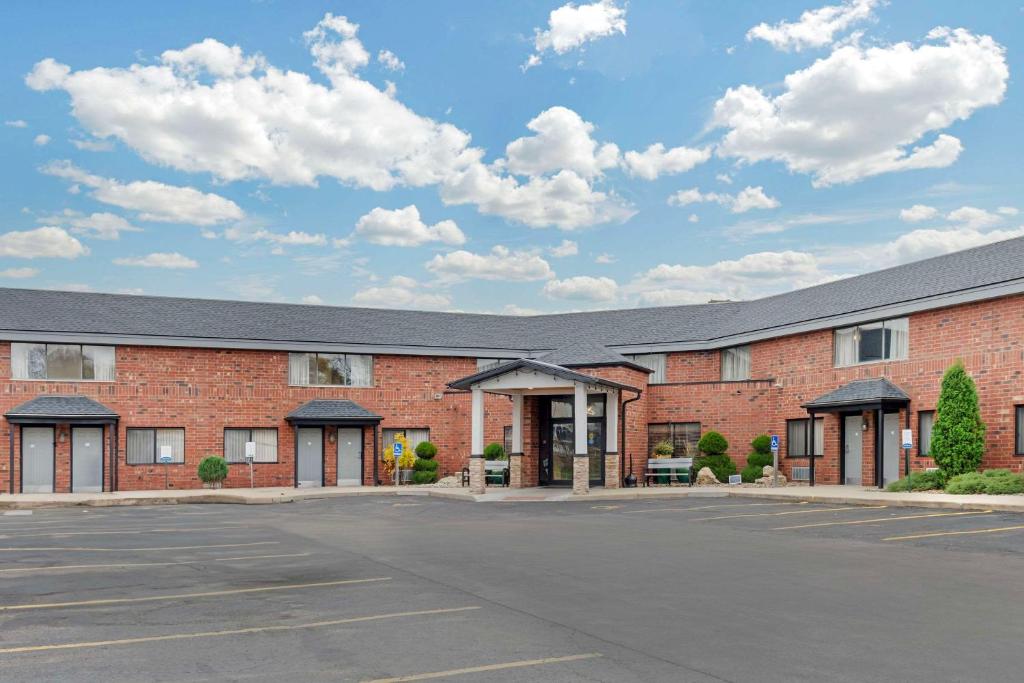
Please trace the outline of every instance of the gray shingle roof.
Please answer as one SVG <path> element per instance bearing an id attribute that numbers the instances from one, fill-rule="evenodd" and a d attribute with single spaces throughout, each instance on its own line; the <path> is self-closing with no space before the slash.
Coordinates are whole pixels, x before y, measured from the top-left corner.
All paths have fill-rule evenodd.
<path id="1" fill-rule="evenodd" d="M 805 404 L 805 408 L 822 408 L 884 402 L 903 403 L 909 401 L 909 396 L 901 389 L 886 378 L 871 378 L 852 381 Z"/>
<path id="2" fill-rule="evenodd" d="M 383 417 L 375 414 L 350 400 L 314 399 L 296 408 L 286 416 L 286 420 L 311 421 L 354 421 L 371 422 L 380 421 Z"/>
<path id="3" fill-rule="evenodd" d="M 584 334 L 599 345 L 618 347 L 680 343 L 728 345 L 729 338 L 744 335 L 769 335 L 776 328 L 808 323 L 826 327 L 830 318 L 1013 282 L 1024 289 L 1024 238 L 1017 238 L 753 301 L 542 315 L 525 317 L 439 312 L 410 311 L 16 289 L 0 288 L 0 333 L 69 333 L 73 335 L 109 335 L 194 340 L 213 347 L 220 341 L 244 341 L 253 345 L 325 344 L 404 347 L 407 351 L 432 348 L 465 349 L 470 356 L 475 349 L 531 356 L 563 347 L 566 341 Z"/>
<path id="4" fill-rule="evenodd" d="M 522 369 L 529 370 L 534 370 L 564 379 L 568 381 L 602 385 L 623 389 L 638 391 L 635 387 L 617 382 L 577 372 L 561 366 L 555 365 L 538 360 L 526 359 L 518 359 L 513 361 L 489 368 L 452 382 L 447 383 L 450 388 L 463 390 L 470 389 L 472 385 L 490 378 L 502 375 Z"/>
<path id="5" fill-rule="evenodd" d="M 569 368 L 575 367 L 622 366 L 630 367 L 645 372 L 653 372 L 648 368 L 638 364 L 619 353 L 589 339 L 583 339 L 537 357 L 538 361 Z"/>
<path id="6" fill-rule="evenodd" d="M 59 417 L 76 418 L 84 417 L 107 418 L 114 418 L 118 417 L 117 413 L 100 403 L 85 396 L 75 395 L 64 396 L 60 395 L 47 395 L 36 397 L 9 410 L 4 416 L 9 418 L 16 417 L 39 418 Z"/>

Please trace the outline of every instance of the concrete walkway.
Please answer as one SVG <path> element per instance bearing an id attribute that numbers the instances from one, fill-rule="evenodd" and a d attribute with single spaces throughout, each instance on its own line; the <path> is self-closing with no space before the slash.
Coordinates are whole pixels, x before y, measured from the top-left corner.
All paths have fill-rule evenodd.
<path id="1" fill-rule="evenodd" d="M 888 505 L 894 507 L 921 507 L 960 510 L 991 510 L 1024 513 L 1024 495 L 952 495 L 941 493 L 891 493 L 871 488 L 820 485 L 815 487 L 792 486 L 775 489 L 740 487 L 660 487 L 617 489 L 592 489 L 588 495 L 573 495 L 568 488 L 489 488 L 485 495 L 471 495 L 465 488 L 395 487 L 335 487 L 300 489 L 288 487 L 244 489 L 145 491 L 104 493 L 18 494 L 0 494 L 0 510 L 85 506 L 94 507 L 142 505 L 214 503 L 235 504 L 270 504 L 336 497 L 379 495 L 396 496 L 425 496 L 477 502 L 613 502 L 619 500 L 656 499 L 688 497 L 757 497 L 772 500 L 791 500 L 844 505 Z"/>

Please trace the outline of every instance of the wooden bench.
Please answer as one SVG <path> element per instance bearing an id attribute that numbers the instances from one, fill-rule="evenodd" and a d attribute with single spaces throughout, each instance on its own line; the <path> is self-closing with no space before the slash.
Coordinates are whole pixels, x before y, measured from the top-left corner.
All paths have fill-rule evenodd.
<path id="1" fill-rule="evenodd" d="M 644 486 L 650 486 L 653 478 L 661 476 L 668 476 L 670 486 L 673 478 L 685 477 L 688 485 L 693 486 L 693 458 L 652 458 L 647 460 L 647 467 L 645 474 Z"/>
<path id="2" fill-rule="evenodd" d="M 509 462 L 504 460 L 488 460 L 484 462 L 485 470 L 485 482 L 488 484 L 495 484 L 507 487 L 509 486 L 510 476 Z M 462 471 L 462 478 L 461 485 L 466 486 L 470 483 L 469 467 L 465 467 Z"/>

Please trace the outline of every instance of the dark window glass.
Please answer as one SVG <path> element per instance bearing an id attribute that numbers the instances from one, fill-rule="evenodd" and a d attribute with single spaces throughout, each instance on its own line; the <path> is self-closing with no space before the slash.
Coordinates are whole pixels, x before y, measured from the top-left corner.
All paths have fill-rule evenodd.
<path id="1" fill-rule="evenodd" d="M 653 457 L 653 449 L 656 444 L 662 441 L 669 441 L 673 446 L 673 457 L 695 457 L 699 454 L 697 447 L 701 434 L 701 426 L 699 422 L 683 422 L 685 423 L 648 424 L 648 445 L 649 457 Z"/>
<path id="2" fill-rule="evenodd" d="M 787 429 L 786 452 L 789 457 L 804 457 L 808 456 L 809 424 L 809 419 L 791 420 L 787 421 Z M 823 454 L 824 446 L 824 418 L 815 418 L 815 432 L 814 436 L 815 450 L 815 455 L 819 456 Z"/>

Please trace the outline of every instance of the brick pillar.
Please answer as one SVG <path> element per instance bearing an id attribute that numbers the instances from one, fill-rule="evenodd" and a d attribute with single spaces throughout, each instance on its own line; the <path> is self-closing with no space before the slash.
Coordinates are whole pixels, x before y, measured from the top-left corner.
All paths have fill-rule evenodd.
<path id="1" fill-rule="evenodd" d="M 475 495 L 480 495 L 486 493 L 485 461 L 483 457 L 471 457 L 469 463 L 470 478 L 469 493 Z"/>
<path id="2" fill-rule="evenodd" d="M 621 474 L 619 470 L 619 454 L 616 452 L 610 452 L 605 454 L 605 467 L 604 488 L 620 488 L 621 484 Z"/>
<path id="3" fill-rule="evenodd" d="M 573 459 L 573 495 L 585 495 L 589 493 L 589 455 L 575 455 Z"/>
<path id="4" fill-rule="evenodd" d="M 523 477 L 523 453 L 514 453 L 509 455 L 509 469 L 510 479 L 509 484 L 510 488 L 524 488 Z"/>

